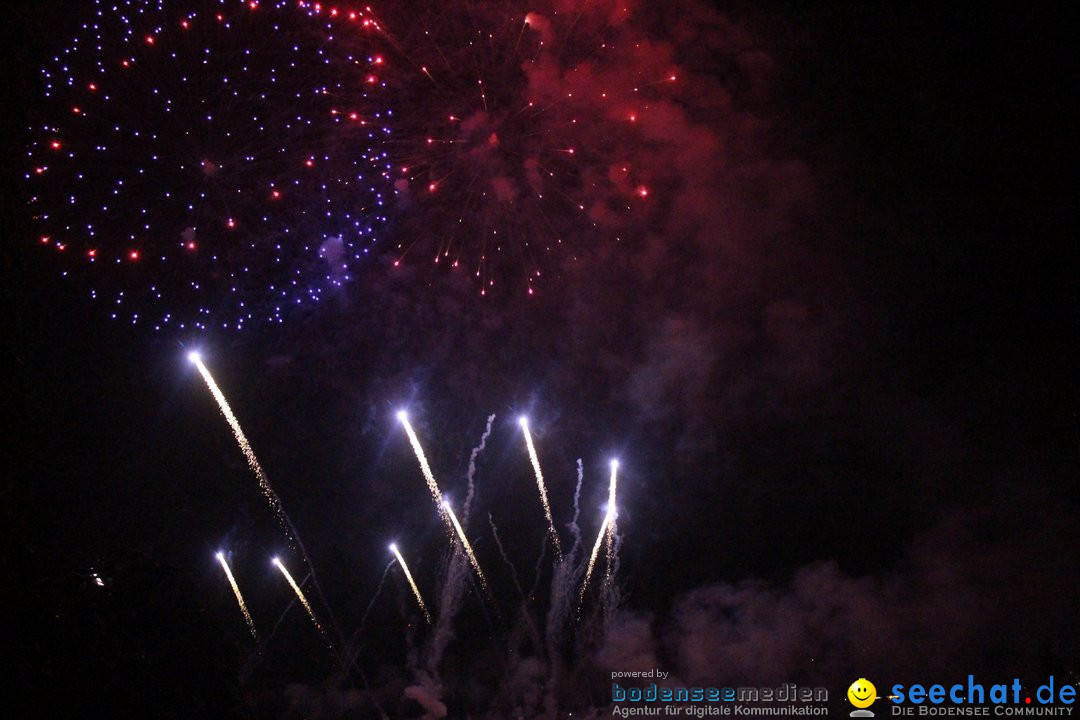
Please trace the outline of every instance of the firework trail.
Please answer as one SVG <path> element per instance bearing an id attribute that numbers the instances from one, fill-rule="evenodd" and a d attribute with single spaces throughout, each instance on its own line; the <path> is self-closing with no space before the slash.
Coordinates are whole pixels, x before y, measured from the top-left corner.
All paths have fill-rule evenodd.
<path id="1" fill-rule="evenodd" d="M 579 596 L 579 605 L 583 600 L 602 544 L 606 543 L 607 549 L 608 571 L 609 575 L 614 564 L 615 558 L 615 527 L 617 518 L 616 497 L 618 460 L 612 460 L 609 487 L 608 502 L 604 520 L 598 533 L 597 538 L 592 550 Z"/>
<path id="2" fill-rule="evenodd" d="M 402 569 L 409 584 L 416 598 L 418 605 L 422 612 L 428 624 L 432 624 L 432 619 L 424 602 L 418 587 L 403 557 L 399 551 L 396 545 L 392 543 L 388 547 L 394 555 Z"/>
<path id="3" fill-rule="evenodd" d="M 260 641 L 251 615 L 231 570 L 223 553 L 219 551 L 216 556 L 224 571 L 251 633 L 256 642 Z"/>
<path id="4" fill-rule="evenodd" d="M 525 438 L 528 452 L 534 471 L 541 500 L 548 524 L 550 536 L 555 548 L 557 561 L 562 559 L 562 551 L 560 541 L 555 526 L 539 461 L 529 428 L 527 418 L 521 417 L 519 421 Z"/>
<path id="5" fill-rule="evenodd" d="M 233 432 L 235 439 L 257 479 L 261 491 L 277 517 L 279 523 L 291 540 L 293 539 L 290 529 L 291 524 L 285 513 L 280 500 L 272 488 L 266 475 L 227 400 L 197 352 L 193 352 L 188 355 L 189 361 L 193 363 L 202 377 Z"/>
<path id="6" fill-rule="evenodd" d="M 610 575 L 614 564 L 616 528 L 617 519 L 616 500 L 617 476 L 618 464 L 618 460 L 611 460 L 611 474 L 609 483 L 608 506 L 608 513 L 611 521 L 607 523 L 606 536 L 607 570 Z"/>
<path id="7" fill-rule="evenodd" d="M 391 134 L 378 53 L 366 51 L 376 28 L 367 13 L 323 13 L 296 1 L 252 2 L 241 0 L 95 0 L 69 4 L 87 18 L 68 45 L 41 68 L 43 95 L 34 106 L 26 178 L 38 241 L 112 318 L 159 330 L 240 329 L 256 323 L 279 323 L 296 308 L 314 308 L 354 277 L 382 238 L 392 189 L 391 166 L 382 147 Z"/>
<path id="8" fill-rule="evenodd" d="M 584 596 L 587 588 L 601 547 L 605 538 L 606 532 L 612 520 L 612 512 L 610 508 L 606 514 L 598 534 L 589 559 L 584 579 L 580 590 L 579 599 L 579 606 L 584 600 Z"/>
<path id="9" fill-rule="evenodd" d="M 465 582 L 469 577 L 468 566 L 463 549 L 458 543 L 454 543 L 439 595 L 438 615 L 428 650 L 425 669 L 417 672 L 428 678 L 432 684 L 438 676 L 438 669 L 446 648 L 453 637 L 452 623 L 461 606 L 465 588 Z M 490 415 L 487 420 L 487 424 L 478 446 L 474 448 L 470 456 L 468 476 L 468 488 L 466 496 L 465 507 L 470 507 L 475 493 L 476 460 L 480 452 L 485 449 L 495 415 Z M 464 521 L 468 522 L 468 513 L 466 512 Z"/>
<path id="10" fill-rule="evenodd" d="M 308 614 L 311 620 L 322 637 L 329 647 L 331 645 L 328 637 L 322 625 L 318 620 L 311 605 L 299 586 L 279 558 L 275 557 L 272 560 L 273 564 L 279 569 L 293 590 Z"/>
<path id="11" fill-rule="evenodd" d="M 314 567 L 294 526 L 284 509 L 280 499 L 274 491 L 266 475 L 227 400 L 202 360 L 199 352 L 190 352 L 188 358 L 197 368 L 233 432 L 235 438 L 259 484 L 260 488 L 290 543 L 299 551 L 311 577 L 313 585 L 329 615 L 332 624 L 336 627 L 332 610 L 327 602 L 317 578 Z"/>
<path id="12" fill-rule="evenodd" d="M 485 591 L 491 593 L 486 578 L 478 563 L 472 547 L 467 538 L 462 527 L 448 502 L 444 502 L 443 507 L 447 516 L 450 520 L 466 553 L 468 558 L 476 573 Z"/>
<path id="13" fill-rule="evenodd" d="M 447 516 L 446 505 L 422 447 L 405 411 L 400 411 L 397 415 L 398 420 L 402 423 L 418 461 L 429 490 L 443 520 L 449 526 L 450 521 Z"/>

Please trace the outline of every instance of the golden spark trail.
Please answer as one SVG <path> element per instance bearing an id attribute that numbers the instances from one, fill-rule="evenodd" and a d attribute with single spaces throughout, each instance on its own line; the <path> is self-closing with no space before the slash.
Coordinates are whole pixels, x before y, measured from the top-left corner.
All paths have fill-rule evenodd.
<path id="1" fill-rule="evenodd" d="M 485 576 L 479 565 L 473 549 L 466 536 L 462 527 L 448 502 L 443 502 L 443 507 L 447 516 L 452 523 L 471 563 L 485 591 L 490 592 Z"/>
<path id="2" fill-rule="evenodd" d="M 397 414 L 398 419 L 403 425 L 416 456 L 432 497 L 444 521 L 448 522 L 446 508 L 442 495 L 417 436 L 409 421 L 406 412 L 402 411 Z"/>
<path id="3" fill-rule="evenodd" d="M 579 595 L 579 605 L 584 601 L 584 597 L 602 544 L 612 519 L 612 511 L 609 509 L 600 528 L 590 556 L 585 575 Z"/>
<path id="4" fill-rule="evenodd" d="M 616 532 L 617 513 L 616 504 L 616 497 L 618 460 L 611 460 L 611 474 L 609 484 L 608 513 L 611 521 L 607 523 L 606 534 L 606 549 L 609 573 L 614 561 L 614 544 Z"/>
<path id="5" fill-rule="evenodd" d="M 224 571 L 251 633 L 258 644 L 259 638 L 251 615 L 231 570 L 222 552 L 217 552 L 216 557 Z"/>
<path id="6" fill-rule="evenodd" d="M 611 460 L 611 475 L 609 483 L 609 497 L 604 520 L 598 532 L 597 538 L 592 550 L 579 597 L 579 604 L 582 602 L 602 544 L 607 540 L 607 556 L 609 569 L 613 561 L 615 528 L 617 516 L 616 503 L 616 495 L 618 460 Z"/>
<path id="7" fill-rule="evenodd" d="M 292 539 L 289 522 L 284 513 L 280 500 L 272 488 L 266 475 L 227 400 L 198 354 L 193 352 L 189 354 L 188 359 L 195 365 L 206 384 L 233 432 L 235 439 L 246 459 L 250 468 L 257 478 L 261 491 L 275 513 L 281 526 L 286 533 Z"/>
<path id="8" fill-rule="evenodd" d="M 309 602 L 299 586 L 279 558 L 275 557 L 272 560 L 273 564 L 278 568 L 294 591 L 318 631 L 328 645 L 330 644 L 324 629 L 318 620 Z"/>
<path id="9" fill-rule="evenodd" d="M 523 430 L 529 456 L 534 470 L 539 492 L 549 529 L 550 535 L 556 551 L 557 558 L 561 560 L 562 554 L 560 541 L 554 523 L 548 499 L 547 492 L 539 461 L 528 425 L 528 418 L 522 417 L 519 422 Z"/>
<path id="10" fill-rule="evenodd" d="M 403 571 L 410 586 L 415 596 L 419 606 L 428 624 L 432 624 L 432 619 L 423 600 L 417 585 L 403 557 L 395 544 L 391 544 L 389 548 L 396 558 Z"/>
<path id="11" fill-rule="evenodd" d="M 221 390 L 206 367 L 197 351 L 188 353 L 188 360 L 195 365 L 206 384 L 233 432 L 235 439 L 257 479 L 261 491 L 269 505 L 291 546 L 299 552 L 310 576 L 313 587 L 329 618 L 331 626 L 340 637 L 333 611 L 322 590 L 313 564 L 295 527 L 285 511 L 284 506 L 272 487 L 236 417 Z M 330 640 L 320 624 L 316 623 L 329 649 L 333 650 Z M 314 621 L 314 615 L 305 597 L 302 599 Z"/>

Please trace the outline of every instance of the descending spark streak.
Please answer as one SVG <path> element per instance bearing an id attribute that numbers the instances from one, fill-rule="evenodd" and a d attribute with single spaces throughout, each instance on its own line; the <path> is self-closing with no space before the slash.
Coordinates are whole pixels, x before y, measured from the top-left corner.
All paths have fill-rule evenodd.
<path id="1" fill-rule="evenodd" d="M 609 484 L 608 509 L 610 520 L 607 524 L 606 533 L 606 550 L 608 562 L 608 571 L 610 572 L 614 559 L 614 555 L 617 515 L 616 502 L 617 474 L 618 466 L 618 461 L 613 459 L 611 462 L 611 474 Z"/>
<path id="2" fill-rule="evenodd" d="M 224 571 L 251 633 L 257 643 L 260 641 L 251 615 L 236 581 L 223 553 L 219 552 L 215 555 Z"/>
<path id="3" fill-rule="evenodd" d="M 193 352 L 188 355 L 188 359 L 195 365 L 206 384 L 233 432 L 236 441 L 248 462 L 250 468 L 257 478 L 261 491 L 275 513 L 282 528 L 291 536 L 290 527 L 280 500 L 272 488 L 266 475 L 228 402 L 198 353 Z"/>
<path id="4" fill-rule="evenodd" d="M 432 624 L 432 619 L 419 591 L 418 587 L 403 557 L 395 544 L 391 544 L 389 548 L 396 558 L 401 567 L 410 586 L 415 596 L 419 606 L 428 624 Z"/>
<path id="5" fill-rule="evenodd" d="M 549 528 L 549 532 L 556 551 L 557 558 L 561 561 L 562 555 L 561 544 L 555 527 L 548 499 L 547 492 L 539 461 L 528 425 L 528 418 L 522 417 L 519 421 L 523 431 L 529 456 L 534 470 L 540 496 Z"/>
<path id="6" fill-rule="evenodd" d="M 314 587 L 329 617 L 331 625 L 341 637 L 332 609 L 327 601 L 317 577 L 314 566 L 299 535 L 284 509 L 280 499 L 274 491 L 239 423 L 224 395 L 201 359 L 201 355 L 196 350 L 188 353 L 188 360 L 195 364 L 233 432 L 236 441 L 246 458 L 251 469 L 256 476 L 261 490 L 289 541 L 300 553 L 310 575 Z M 329 647 L 331 643 L 324 632 L 324 637 Z"/>
<path id="7" fill-rule="evenodd" d="M 585 575 L 579 595 L 579 604 L 583 602 L 585 593 L 592 574 L 599 551 L 604 539 L 612 518 L 611 510 L 609 509 L 600 528 L 590 556 Z"/>
<path id="8" fill-rule="evenodd" d="M 418 460 L 421 470 L 433 499 L 444 521 L 447 522 L 446 506 L 441 493 L 418 438 L 408 419 L 406 412 L 402 411 L 397 414 L 398 420 L 402 423 Z"/>
<path id="9" fill-rule="evenodd" d="M 605 518 L 600 528 L 588 562 L 585 577 L 579 594 L 579 604 L 583 601 L 601 546 L 606 538 L 608 564 L 610 569 L 614 559 L 615 524 L 617 519 L 616 496 L 618 460 L 611 460 L 611 474 L 609 484 L 609 495 Z"/>
<path id="10" fill-rule="evenodd" d="M 299 586 L 279 558 L 275 557 L 272 560 L 273 564 L 278 568 L 294 591 L 318 631 L 325 641 L 329 644 L 329 640 L 326 635 L 324 628 L 318 620 L 309 602 Z"/>
<path id="11" fill-rule="evenodd" d="M 462 527 L 448 502 L 444 502 L 442 506 L 457 533 L 459 539 L 485 591 L 489 591 L 488 585 L 484 574 L 479 565 L 473 549 L 466 536 Z"/>

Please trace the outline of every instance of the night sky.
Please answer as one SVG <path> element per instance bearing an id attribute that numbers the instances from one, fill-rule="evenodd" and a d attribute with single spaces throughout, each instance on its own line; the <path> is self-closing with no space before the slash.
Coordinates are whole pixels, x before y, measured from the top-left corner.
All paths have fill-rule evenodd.
<path id="1" fill-rule="evenodd" d="M 609 459 L 620 458 L 618 571 L 611 586 L 588 594 L 580 623 L 560 634 L 559 713 L 605 707 L 611 670 L 661 666 L 685 683 L 826 685 L 836 698 L 858 676 L 907 683 L 982 674 L 1032 682 L 1080 675 L 1080 554 L 1076 359 L 1075 171 L 1066 153 L 1075 94 L 1070 24 L 1063 9 L 688 2 L 595 3 L 570 25 L 552 10 L 568 3 L 375 8 L 414 60 L 442 53 L 463 69 L 427 93 L 400 60 L 375 98 L 401 115 L 388 151 L 446 179 L 442 197 L 424 197 L 428 178 L 396 178 L 373 247 L 346 282 L 277 322 L 203 331 L 117 322 L 85 292 L 90 272 L 37 243 L 26 154 L 45 109 L 38 70 L 78 29 L 72 4 L 17 2 L 9 14 L 3 264 L 6 307 L 4 570 L 17 609 L 9 647 L 14 701 L 38 715 L 77 706 L 90 716 L 376 717 L 365 683 L 391 718 L 424 715 L 406 687 L 441 697 L 452 717 L 542 717 L 546 648 L 531 642 L 521 608 L 542 624 L 551 602 L 552 565 L 542 510 L 517 418 L 528 414 L 563 544 L 570 546 L 578 458 L 584 467 L 579 521 L 586 553 L 603 519 Z M 396 411 L 407 408 L 443 490 L 456 505 L 465 500 L 470 453 L 496 415 L 477 467 L 469 534 L 491 583 L 491 602 L 468 582 L 441 663 L 427 668 L 431 638 L 386 544 L 397 541 L 432 607 L 455 564 Z M 325 599 L 315 601 L 339 652 L 356 652 L 353 669 L 342 673 L 272 565 L 274 554 L 305 574 L 187 353 L 197 348 L 223 389 L 314 563 Z M 525 99 L 632 86 L 639 72 L 678 79 L 643 90 L 649 105 L 630 127 L 604 101 L 576 98 L 540 115 L 511 111 Z M 495 17 L 541 14 L 501 66 L 454 38 L 510 26 Z M 474 239 L 494 229 L 513 239 L 474 276 L 430 263 L 438 242 L 448 242 L 467 264 L 492 249 Z M 213 553 L 227 552 L 264 643 L 256 650 Z M 563 137 L 582 148 L 553 162 L 545 205 L 526 198 L 538 186 L 526 159 L 562 148 Z M 448 153 L 425 156 L 424 142 L 455 103 L 469 110 Z M 486 112 L 470 96 L 475 66 L 490 80 Z M 175 281 L 219 276 L 195 264 L 162 275 Z M 426 45 L 416 30 L 426 22 L 442 31 Z"/>

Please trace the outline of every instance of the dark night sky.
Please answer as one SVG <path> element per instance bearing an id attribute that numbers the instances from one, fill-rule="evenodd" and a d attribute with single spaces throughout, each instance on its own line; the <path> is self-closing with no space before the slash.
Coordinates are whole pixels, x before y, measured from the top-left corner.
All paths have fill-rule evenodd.
<path id="1" fill-rule="evenodd" d="M 1066 10 L 834 4 L 824 9 L 797 2 L 717 7 L 747 26 L 771 69 L 768 82 L 737 96 L 768 138 L 744 143 L 719 120 L 704 124 L 740 158 L 738 170 L 698 184 L 675 172 L 656 186 L 671 209 L 643 217 L 637 245 L 593 254 L 587 267 L 569 266 L 536 300 L 482 299 L 417 274 L 392 277 L 377 266 L 342 300 L 279 328 L 197 338 L 155 335 L 113 323 L 58 281 L 54 260 L 34 247 L 20 174 L 26 112 L 37 99 L 34 69 L 66 21 L 57 4 L 21 3 L 4 67 L 9 168 L 3 206 L 8 388 L 5 401 L 4 562 L 17 605 L 17 686 L 32 708 L 92 702 L 102 713 L 135 710 L 158 716 L 270 715 L 283 707 L 287 683 L 318 684 L 332 672 L 330 660 L 296 608 L 287 615 L 263 662 L 241 683 L 251 645 L 212 555 L 221 546 L 235 552 L 255 619 L 266 632 L 289 600 L 264 558 L 287 549 L 224 424 L 183 355 L 200 345 L 307 545 L 341 625 L 355 629 L 386 566 L 385 542 L 406 539 L 415 549 L 418 581 L 433 589 L 442 555 L 440 530 L 393 410 L 408 403 L 437 473 L 454 498 L 463 494 L 465 466 L 491 412 L 498 415 L 478 473 L 477 549 L 503 599 L 514 595 L 482 514 L 490 510 L 522 575 L 529 576 L 544 529 L 515 417 L 530 412 L 557 516 L 570 514 L 576 458 L 586 464 L 582 526 L 593 534 L 605 494 L 607 457 L 622 457 L 620 518 L 625 617 L 596 656 L 600 669 L 646 657 L 691 679 L 737 682 L 821 681 L 838 690 L 852 679 L 985 670 L 1030 678 L 1080 672 L 1077 406 L 1076 359 L 1075 172 L 1065 152 L 1075 91 Z M 401 616 L 411 599 L 395 574 L 375 603 L 360 661 L 391 688 L 405 676 Z M 651 27 L 705 88 L 747 80 L 708 74 L 709 60 L 680 46 L 678 19 L 657 9 Z M 470 631 L 451 651 L 451 667 L 469 652 L 487 652 Z M 485 627 L 474 602 L 458 620 L 463 627 Z M 687 117 L 710 110 L 683 97 Z"/>

